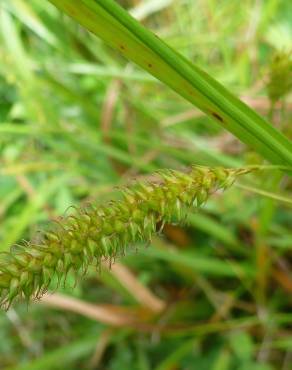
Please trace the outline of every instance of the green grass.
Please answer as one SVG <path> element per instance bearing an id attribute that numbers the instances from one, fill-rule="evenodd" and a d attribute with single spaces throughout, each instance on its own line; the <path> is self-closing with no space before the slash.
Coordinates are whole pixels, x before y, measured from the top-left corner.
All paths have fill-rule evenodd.
<path id="1" fill-rule="evenodd" d="M 267 159 L 276 164 L 292 165 L 292 145 L 289 140 L 265 121 L 246 105 L 236 98 L 220 84 L 166 44 L 150 31 L 138 22 L 113 0 L 85 0 L 75 3 L 70 0 L 51 0 L 57 7 L 75 19 L 87 29 L 100 37 L 113 47 L 117 49 L 130 60 L 133 61 L 156 77 L 218 122 L 242 141 L 255 149 Z"/>
<path id="2" fill-rule="evenodd" d="M 9 313 L 0 313 L 0 368 L 54 368 L 88 369 L 91 360 L 95 369 L 187 369 L 244 370 L 288 370 L 291 362 L 291 233 L 291 177 L 280 177 L 276 171 L 263 171 L 241 181 L 239 186 L 213 197 L 199 213 L 191 214 L 189 226 L 181 227 L 167 227 L 160 237 L 153 239 L 151 246 L 134 251 L 119 261 L 133 272 L 137 281 L 166 303 L 165 311 L 158 313 L 147 310 L 137 298 L 138 290 L 104 267 L 102 273 L 92 270 L 73 288 L 74 276 L 68 276 L 68 286 L 61 293 L 80 299 L 83 303 L 110 304 L 108 310 L 122 316 L 119 310 L 122 306 L 128 317 L 139 316 L 140 325 L 130 327 L 126 325 L 112 329 L 109 325 L 72 312 L 65 308 L 55 309 L 39 304 L 18 304 Z M 111 198 L 116 186 L 138 177 L 144 177 L 157 168 L 179 168 L 192 164 L 234 167 L 263 163 L 263 157 L 250 146 L 243 145 L 214 121 L 177 94 L 87 31 L 48 2 L 13 0 L 1 2 L 0 39 L 0 247 L 3 252 L 14 244 L 33 237 L 53 219 L 64 214 L 70 205 L 85 205 L 90 201 L 103 201 Z M 269 84 L 272 80 L 280 86 L 281 77 L 270 79 L 274 64 L 273 56 L 291 43 L 290 0 L 249 1 L 241 2 L 231 0 L 130 1 L 119 2 L 138 15 L 144 25 L 155 32 L 160 38 L 240 97 L 248 97 L 249 105 L 291 141 L 291 94 L 287 93 L 272 107 Z M 97 344 L 101 350 L 100 358 L 95 353 Z"/>

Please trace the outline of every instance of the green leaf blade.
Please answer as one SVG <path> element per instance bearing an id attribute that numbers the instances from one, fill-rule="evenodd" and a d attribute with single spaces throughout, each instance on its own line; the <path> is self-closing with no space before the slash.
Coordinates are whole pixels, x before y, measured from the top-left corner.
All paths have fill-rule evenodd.
<path id="1" fill-rule="evenodd" d="M 68 0 L 49 0 L 60 9 L 72 17 L 90 31 L 101 38 L 111 46 L 121 51 L 123 55 L 153 75 L 201 110 L 214 119 L 243 142 L 258 152 L 266 159 L 275 164 L 292 165 L 292 142 L 275 128 L 206 73 L 191 63 L 144 27 L 116 3 L 112 0 L 84 0 L 76 2 Z"/>

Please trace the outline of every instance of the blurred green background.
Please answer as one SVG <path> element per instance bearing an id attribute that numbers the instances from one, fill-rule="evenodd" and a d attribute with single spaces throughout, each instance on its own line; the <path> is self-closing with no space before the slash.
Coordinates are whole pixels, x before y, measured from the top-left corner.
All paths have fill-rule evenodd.
<path id="1" fill-rule="evenodd" d="M 74 276 L 68 276 L 69 285 L 29 306 L 20 303 L 8 311 L 0 313 L 0 369 L 46 369 L 175 370 L 292 370 L 292 177 L 281 178 L 275 171 L 261 173 L 243 180 L 225 193 L 214 195 L 200 212 L 191 214 L 187 226 L 166 226 L 161 236 L 154 239 L 151 246 L 134 248 L 111 269 L 105 264 L 100 273 L 93 269 L 74 286 Z M 119 55 L 58 11 L 47 1 L 1 0 L 0 8 L 0 251 L 6 251 L 12 245 L 33 237 L 52 220 L 65 215 L 69 207 L 110 199 L 116 186 L 138 177 L 143 177 L 159 168 L 179 168 L 192 164 L 234 166 L 262 163 L 262 159 L 166 87 Z M 290 0 L 130 0 L 119 2 L 163 39 L 222 83 L 291 138 L 292 98 L 289 88 L 291 84 L 292 8 Z"/>

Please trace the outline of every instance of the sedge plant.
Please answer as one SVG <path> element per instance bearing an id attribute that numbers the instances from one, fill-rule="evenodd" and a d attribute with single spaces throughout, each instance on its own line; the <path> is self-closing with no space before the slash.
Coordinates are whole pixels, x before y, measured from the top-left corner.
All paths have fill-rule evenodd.
<path id="1" fill-rule="evenodd" d="M 163 170 L 154 175 L 155 180 L 137 183 L 122 189 L 123 198 L 101 205 L 95 205 L 79 210 L 61 221 L 51 231 L 43 231 L 39 239 L 26 244 L 13 246 L 9 252 L 2 253 L 0 259 L 0 306 L 8 308 L 15 299 L 22 298 L 28 299 L 41 297 L 48 289 L 53 278 L 57 276 L 58 282 L 65 281 L 69 271 L 73 270 L 77 277 L 86 271 L 90 265 L 100 266 L 102 260 L 107 260 L 111 263 L 118 255 L 123 255 L 127 246 L 142 242 L 146 243 L 167 223 L 184 221 L 188 210 L 201 206 L 215 190 L 224 189 L 232 184 L 238 176 L 250 172 L 252 168 L 232 169 L 201 167 L 195 166 L 186 172 Z M 83 0 L 79 1 L 59 0 L 48 0 L 76 20 L 88 30 L 99 36 L 111 46 L 119 50 L 125 56 L 149 72 L 215 120 L 245 143 L 253 148 L 267 160 L 279 166 L 292 166 L 292 144 L 286 137 L 207 74 L 168 46 L 150 31 L 143 27 L 115 2 L 111 0 Z"/>

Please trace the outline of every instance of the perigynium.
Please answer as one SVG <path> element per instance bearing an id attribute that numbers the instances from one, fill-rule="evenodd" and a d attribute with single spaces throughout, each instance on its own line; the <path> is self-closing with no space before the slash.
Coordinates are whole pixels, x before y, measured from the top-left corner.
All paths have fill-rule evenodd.
<path id="1" fill-rule="evenodd" d="M 247 173 L 252 169 L 235 169 L 211 168 L 194 166 L 186 172 L 167 170 L 158 171 L 151 181 L 138 182 L 121 190 L 122 198 L 102 205 L 92 205 L 86 208 L 77 210 L 74 215 L 67 216 L 51 231 L 43 231 L 39 242 L 30 242 L 20 246 L 13 246 L 9 252 L 1 253 L 0 258 L 0 305 L 7 309 L 15 299 L 24 297 L 27 301 L 33 298 L 40 298 L 47 290 L 54 275 L 58 277 L 58 282 L 65 280 L 68 273 L 71 269 L 79 276 L 86 271 L 89 265 L 99 266 L 102 260 L 107 260 L 111 263 L 117 256 L 124 254 L 127 247 L 140 241 L 147 242 L 163 227 L 164 223 L 179 222 L 185 220 L 186 214 L 190 209 L 199 207 L 206 201 L 211 193 L 219 189 L 224 189 L 232 184 L 239 175 Z"/>

